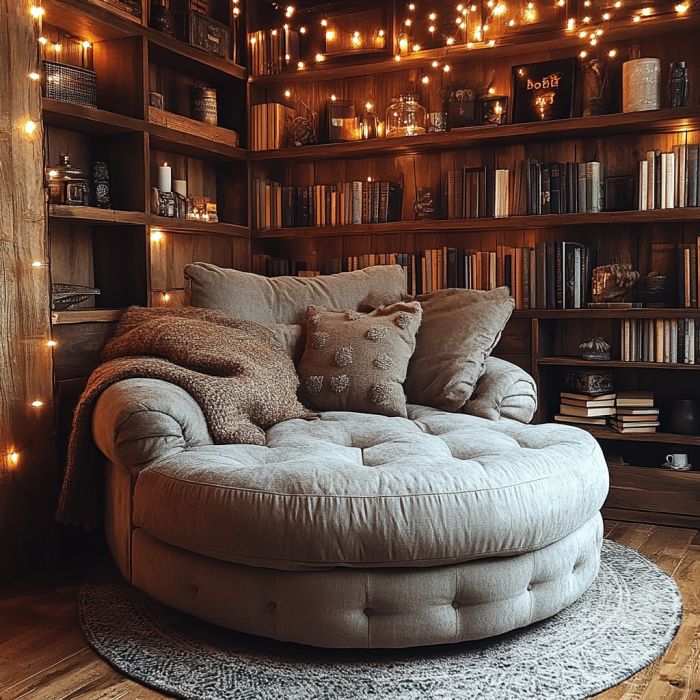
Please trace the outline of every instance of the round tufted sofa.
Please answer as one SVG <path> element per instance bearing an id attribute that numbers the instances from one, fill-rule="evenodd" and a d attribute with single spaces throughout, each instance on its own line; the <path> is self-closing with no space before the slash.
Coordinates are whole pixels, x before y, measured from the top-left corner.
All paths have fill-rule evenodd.
<path id="1" fill-rule="evenodd" d="M 602 538 L 601 508 L 608 489 L 608 469 L 598 444 L 588 433 L 565 425 L 529 425 L 537 404 L 533 378 L 516 366 L 494 357 L 487 358 L 470 400 L 455 414 L 413 404 L 406 418 L 342 412 L 324 412 L 318 421 L 289 420 L 266 431 L 266 445 L 214 445 L 200 407 L 188 393 L 172 384 L 152 379 L 129 379 L 110 386 L 97 401 L 93 415 L 94 441 L 105 456 L 105 531 L 110 550 L 123 575 L 137 587 L 168 605 L 225 627 L 282 640 L 329 647 L 401 647 L 473 640 L 502 633 L 551 616 L 576 600 L 597 576 Z M 309 304 L 361 309 L 370 296 L 374 305 L 400 300 L 405 284 L 401 267 L 389 266 L 314 278 L 263 278 L 202 263 L 186 267 L 190 303 L 269 325 L 276 333 L 292 358 L 298 361 L 302 322 Z"/>

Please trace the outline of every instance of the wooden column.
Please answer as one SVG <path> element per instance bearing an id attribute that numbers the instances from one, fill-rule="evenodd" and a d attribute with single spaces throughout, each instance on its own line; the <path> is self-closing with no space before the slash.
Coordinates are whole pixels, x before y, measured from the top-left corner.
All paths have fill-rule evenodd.
<path id="1" fill-rule="evenodd" d="M 47 266 L 32 266 L 33 262 L 47 263 L 48 259 L 43 166 L 40 84 L 28 77 L 31 72 L 38 70 L 34 19 L 30 16 L 28 0 L 0 0 L 0 191 L 0 580 L 11 580 L 45 559 L 55 504 L 57 479 L 54 455 L 52 380 L 52 349 L 46 345 L 51 337 L 49 309 L 49 273 Z M 34 130 L 27 126 L 30 119 L 35 125 Z"/>

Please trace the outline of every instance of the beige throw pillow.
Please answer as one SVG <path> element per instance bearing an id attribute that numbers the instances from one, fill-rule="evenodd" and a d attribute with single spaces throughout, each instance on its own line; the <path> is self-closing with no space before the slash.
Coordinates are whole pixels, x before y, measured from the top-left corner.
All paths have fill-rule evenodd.
<path id="1" fill-rule="evenodd" d="M 514 307 L 514 303 L 507 288 L 502 287 L 485 292 L 473 290 L 447 289 L 415 297 L 423 309 L 423 321 L 416 339 L 416 349 L 411 359 L 404 387 L 409 403 L 425 405 L 448 411 L 459 411 L 472 395 L 476 383 L 483 373 L 484 363 L 497 343 Z"/>
<path id="2" fill-rule="evenodd" d="M 330 410 L 364 412 L 392 416 L 406 416 L 406 400 L 402 385 L 405 379 L 409 360 L 415 348 L 415 336 L 421 322 L 422 311 L 419 303 L 415 301 L 398 303 L 364 314 L 353 310 L 341 311 L 319 306 L 309 306 L 306 320 L 306 345 L 298 370 L 301 382 L 301 395 L 305 404 L 317 410 Z"/>

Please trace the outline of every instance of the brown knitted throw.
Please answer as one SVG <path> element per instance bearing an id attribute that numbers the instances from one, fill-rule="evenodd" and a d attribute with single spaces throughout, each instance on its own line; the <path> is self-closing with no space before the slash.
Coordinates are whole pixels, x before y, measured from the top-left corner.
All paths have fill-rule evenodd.
<path id="1" fill-rule="evenodd" d="M 214 444 L 265 444 L 265 429 L 286 419 L 314 417 L 297 401 L 298 378 L 292 362 L 282 350 L 270 331 L 255 323 L 230 317 L 220 312 L 195 308 L 173 309 L 147 309 L 132 306 L 123 316 L 113 339 L 104 347 L 102 355 L 105 362 L 93 372 L 75 410 L 68 447 L 67 462 L 57 513 L 58 521 L 93 528 L 99 520 L 101 459 L 91 437 L 92 412 L 96 401 L 104 390 L 114 383 L 130 378 L 154 378 L 172 383 L 186 390 L 200 405 Z"/>

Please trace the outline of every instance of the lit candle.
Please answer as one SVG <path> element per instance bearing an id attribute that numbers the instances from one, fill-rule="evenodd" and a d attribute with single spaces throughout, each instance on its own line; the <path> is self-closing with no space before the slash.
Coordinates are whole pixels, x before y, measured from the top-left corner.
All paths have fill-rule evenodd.
<path id="1" fill-rule="evenodd" d="M 172 184 L 173 190 L 176 193 L 186 197 L 187 195 L 187 181 L 182 179 L 175 179 Z"/>
<path id="2" fill-rule="evenodd" d="M 167 192 L 171 192 L 172 188 L 172 168 L 165 162 L 163 166 L 159 166 L 158 171 L 158 187 L 160 191 Z"/>

